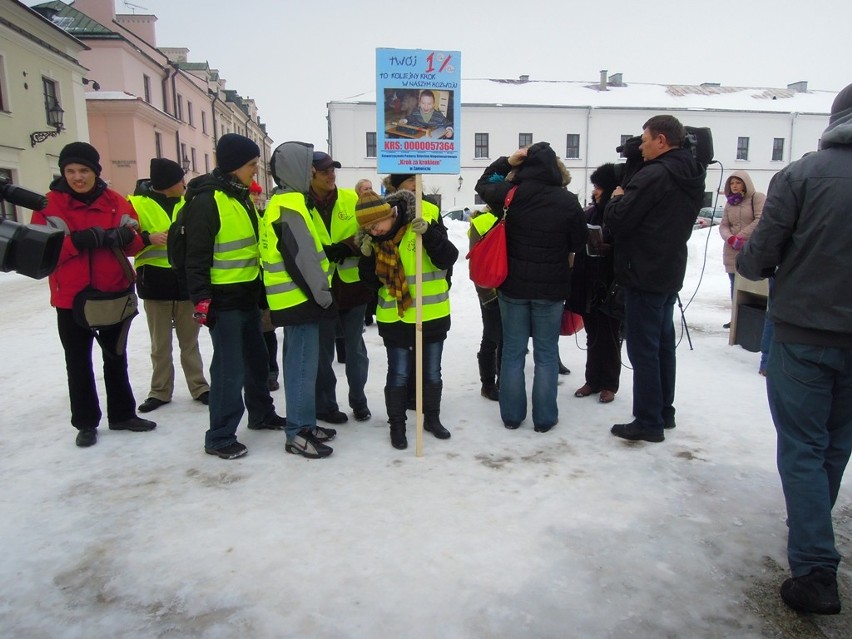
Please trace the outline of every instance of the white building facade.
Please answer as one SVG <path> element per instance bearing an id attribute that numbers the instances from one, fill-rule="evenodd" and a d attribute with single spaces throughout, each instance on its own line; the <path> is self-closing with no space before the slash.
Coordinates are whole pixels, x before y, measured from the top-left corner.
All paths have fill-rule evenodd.
<path id="1" fill-rule="evenodd" d="M 765 192 L 774 173 L 808 152 L 817 150 L 836 91 L 808 91 L 805 81 L 781 89 L 724 87 L 717 85 L 675 86 L 671 85 L 625 84 L 619 74 L 607 78 L 604 73 L 598 83 L 535 81 L 523 76 L 517 80 L 463 79 L 461 89 L 461 124 L 456 126 L 455 138 L 461 145 L 461 172 L 457 175 L 423 175 L 423 194 L 439 195 L 444 210 L 479 204 L 473 188 L 486 167 L 494 160 L 532 142 L 548 141 L 572 173 L 570 188 L 584 203 L 591 200 L 590 174 L 602 163 L 623 161 L 615 150 L 628 137 L 641 134 L 643 123 L 656 114 L 671 114 L 685 125 L 711 128 L 716 163 L 710 165 L 705 189 L 708 202 L 715 196 L 732 170 L 748 170 L 757 189 Z M 371 94 L 362 100 L 328 102 L 330 154 L 344 166 L 338 172 L 338 186 L 351 188 L 359 178 L 372 179 L 376 190 L 382 177 L 376 174 L 376 106 Z"/>

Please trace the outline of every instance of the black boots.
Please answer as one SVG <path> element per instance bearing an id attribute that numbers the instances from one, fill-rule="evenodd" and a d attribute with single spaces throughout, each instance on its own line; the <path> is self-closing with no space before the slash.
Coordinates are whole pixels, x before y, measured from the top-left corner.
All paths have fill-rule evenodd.
<path id="1" fill-rule="evenodd" d="M 406 436 L 406 409 L 408 401 L 408 392 L 406 387 L 385 387 L 384 391 L 392 446 L 398 449 L 406 449 L 408 444 Z M 439 416 L 442 391 L 442 384 L 424 384 L 423 392 L 424 430 L 431 432 L 437 439 L 447 439 L 451 437 L 451 433 L 441 424 Z"/>
<path id="2" fill-rule="evenodd" d="M 493 401 L 499 401 L 499 389 L 496 382 L 497 372 L 496 353 L 484 353 L 480 352 L 477 356 L 479 367 L 480 378 L 482 383 L 481 391 L 481 395 L 486 398 Z"/>
<path id="3" fill-rule="evenodd" d="M 406 435 L 406 412 L 408 391 L 406 387 L 384 387 L 385 399 L 388 416 L 388 422 L 390 425 L 390 435 L 392 446 L 397 449 L 406 449 L 408 445 Z"/>
<path id="4" fill-rule="evenodd" d="M 451 437 L 451 433 L 442 425 L 439 418 L 442 390 L 442 383 L 435 384 L 424 384 L 423 391 L 424 430 L 431 432 L 437 439 L 447 439 Z"/>

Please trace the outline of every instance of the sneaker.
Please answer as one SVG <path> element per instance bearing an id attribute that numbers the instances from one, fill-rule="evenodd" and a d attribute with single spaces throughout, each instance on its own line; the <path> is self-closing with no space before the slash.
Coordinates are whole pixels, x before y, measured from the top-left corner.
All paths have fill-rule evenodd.
<path id="1" fill-rule="evenodd" d="M 323 442 L 331 441 L 336 438 L 337 431 L 334 429 L 316 426 L 312 429 L 312 433 L 317 440 Z"/>
<path id="2" fill-rule="evenodd" d="M 552 423 L 554 424 L 546 425 L 535 425 L 534 427 L 534 431 L 540 433 L 544 433 L 548 432 L 553 429 L 553 428 L 556 424 L 556 422 Z"/>
<path id="3" fill-rule="evenodd" d="M 204 405 L 209 405 L 209 398 L 210 392 L 206 391 L 194 399 Z"/>
<path id="4" fill-rule="evenodd" d="M 221 448 L 204 447 L 207 454 L 214 455 L 226 460 L 230 460 L 245 456 L 247 453 L 247 447 L 236 441 Z"/>
<path id="5" fill-rule="evenodd" d="M 499 401 L 499 387 L 494 383 L 483 383 L 481 387 L 481 396 L 486 398 L 492 401 Z"/>
<path id="6" fill-rule="evenodd" d="M 366 406 L 353 408 L 353 414 L 356 421 L 363 422 L 369 420 L 371 417 L 371 413 L 368 407 Z"/>
<path id="7" fill-rule="evenodd" d="M 153 411 L 169 402 L 152 397 L 148 397 L 138 408 L 139 412 L 145 413 Z"/>
<path id="8" fill-rule="evenodd" d="M 521 424 L 520 422 L 508 421 L 504 421 L 504 424 L 505 428 L 511 430 L 515 430 L 519 428 Z"/>
<path id="9" fill-rule="evenodd" d="M 658 430 L 646 428 L 634 421 L 626 424 L 615 424 L 611 429 L 611 433 L 616 436 L 631 441 L 644 441 L 656 443 L 664 441 L 665 438 L 662 429 Z"/>
<path id="10" fill-rule="evenodd" d="M 328 423 L 339 424 L 345 423 L 349 420 L 346 414 L 338 410 L 324 412 L 315 414 L 317 419 Z"/>
<path id="11" fill-rule="evenodd" d="M 780 589 L 781 598 L 787 605 L 795 610 L 802 612 L 821 614 L 838 614 L 842 610 L 838 592 L 836 573 L 829 568 L 817 567 L 805 576 L 790 578 L 784 581 Z"/>
<path id="12" fill-rule="evenodd" d="M 134 432 L 143 432 L 150 431 L 156 428 L 156 423 L 150 420 L 144 419 L 137 416 L 132 417 L 132 418 L 118 422 L 109 422 L 109 430 L 126 430 Z"/>
<path id="13" fill-rule="evenodd" d="M 76 445 L 79 447 L 89 447 L 95 445 L 97 441 L 97 433 L 96 429 L 80 429 L 76 437 Z"/>
<path id="14" fill-rule="evenodd" d="M 302 456 L 311 459 L 318 459 L 330 456 L 334 450 L 330 447 L 325 445 L 317 439 L 309 428 L 304 428 L 290 441 L 286 443 L 285 448 L 286 452 Z"/>
<path id="15" fill-rule="evenodd" d="M 286 418 L 280 416 L 273 412 L 265 418 L 262 422 L 250 423 L 248 424 L 248 428 L 254 430 L 284 430 L 287 424 Z"/>

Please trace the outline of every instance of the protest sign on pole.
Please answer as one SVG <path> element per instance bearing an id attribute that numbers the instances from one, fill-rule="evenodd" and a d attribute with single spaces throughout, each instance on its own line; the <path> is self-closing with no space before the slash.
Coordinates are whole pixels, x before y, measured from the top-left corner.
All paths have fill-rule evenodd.
<path id="1" fill-rule="evenodd" d="M 460 170 L 460 79 L 461 57 L 459 51 L 376 49 L 377 84 L 376 97 L 377 123 L 377 169 L 379 173 L 416 175 L 416 217 L 422 217 L 422 175 L 427 174 L 458 174 Z M 416 308 L 415 346 L 416 372 L 416 457 L 423 455 L 423 417 L 422 394 L 423 381 L 422 340 L 422 238 L 417 234 L 416 245 L 415 302 Z"/>

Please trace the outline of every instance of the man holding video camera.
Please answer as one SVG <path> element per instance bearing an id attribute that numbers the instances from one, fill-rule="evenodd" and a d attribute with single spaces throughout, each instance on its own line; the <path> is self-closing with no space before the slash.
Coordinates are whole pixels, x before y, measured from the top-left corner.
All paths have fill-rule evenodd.
<path id="1" fill-rule="evenodd" d="M 616 188 L 605 212 L 605 222 L 614 237 L 615 278 L 624 289 L 626 310 L 625 333 L 628 354 L 633 368 L 633 422 L 613 425 L 611 432 L 622 439 L 660 442 L 664 441 L 664 428 L 675 428 L 674 401 L 676 366 L 673 315 L 674 304 L 683 283 L 687 259 L 687 243 L 703 199 L 705 170 L 689 150 L 682 147 L 686 139 L 686 130 L 674 116 L 656 115 L 644 123 L 640 149 L 644 162 L 627 183 Z"/>

